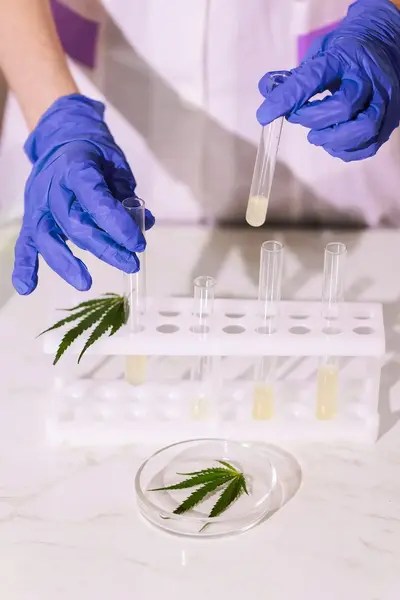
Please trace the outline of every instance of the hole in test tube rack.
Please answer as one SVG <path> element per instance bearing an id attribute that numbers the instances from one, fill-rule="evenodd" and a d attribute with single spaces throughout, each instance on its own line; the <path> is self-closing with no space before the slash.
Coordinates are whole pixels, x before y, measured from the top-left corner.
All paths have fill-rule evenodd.
<path id="1" fill-rule="evenodd" d="M 361 315 L 356 315 L 355 314 L 354 319 L 359 320 L 368 320 L 372 317 L 371 316 L 366 314 L 364 315 L 362 315 L 360 314 Z"/>
<path id="2" fill-rule="evenodd" d="M 353 329 L 354 333 L 358 334 L 359 335 L 369 335 L 375 332 L 374 331 L 371 327 L 363 326 L 361 326 Z"/>
<path id="3" fill-rule="evenodd" d="M 203 335 L 208 333 L 210 330 L 210 328 L 206 325 L 195 325 L 189 328 L 192 333 L 199 334 Z"/>
<path id="4" fill-rule="evenodd" d="M 171 324 L 164 324 L 157 327 L 157 331 L 164 334 L 170 334 L 179 331 L 179 327 L 175 325 Z"/>
<path id="5" fill-rule="evenodd" d="M 290 333 L 297 335 L 304 335 L 309 333 L 310 331 L 310 329 L 306 327 L 302 326 L 297 326 L 295 327 L 291 327 L 289 330 Z"/>
<path id="6" fill-rule="evenodd" d="M 337 335 L 341 333 L 342 331 L 340 328 L 329 326 L 322 328 L 322 332 L 327 335 Z"/>
<path id="7" fill-rule="evenodd" d="M 298 314 L 294 315 L 290 315 L 290 318 L 296 320 L 304 320 L 309 318 L 309 315 L 301 314 Z"/>
<path id="8" fill-rule="evenodd" d="M 240 319 L 244 317 L 245 315 L 242 313 L 235 313 L 231 312 L 233 313 L 225 313 L 225 315 L 227 318 L 234 319 Z"/>
<path id="9" fill-rule="evenodd" d="M 235 325 L 231 325 L 223 328 L 223 331 L 228 334 L 240 334 L 244 332 L 245 332 L 245 328 L 241 326 Z"/>
<path id="10" fill-rule="evenodd" d="M 165 310 L 167 311 L 159 311 L 159 314 L 164 317 L 169 318 L 173 318 L 178 317 L 180 313 L 177 311 L 171 311 Z"/>
<path id="11" fill-rule="evenodd" d="M 276 332 L 276 328 L 273 326 L 272 319 L 269 323 L 268 321 L 267 324 L 259 327 L 255 330 L 257 334 L 258 333 L 264 335 L 268 335 L 272 334 Z"/>

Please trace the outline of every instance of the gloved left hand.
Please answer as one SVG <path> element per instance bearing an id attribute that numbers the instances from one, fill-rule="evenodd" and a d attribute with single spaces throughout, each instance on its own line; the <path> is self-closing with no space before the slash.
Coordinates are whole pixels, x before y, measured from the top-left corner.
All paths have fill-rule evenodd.
<path id="1" fill-rule="evenodd" d="M 25 209 L 22 228 L 16 244 L 13 283 L 16 290 L 21 294 L 29 294 L 36 288 L 38 280 L 38 258 L 40 254 L 51 268 L 66 281 L 80 291 L 90 289 L 92 279 L 85 264 L 73 255 L 66 242 L 70 240 L 79 247 L 89 251 L 102 260 L 128 273 L 139 270 L 139 260 L 135 253 L 145 250 L 145 238 L 135 222 L 121 204 L 122 199 L 134 196 L 136 182 L 123 153 L 116 144 L 103 119 L 104 105 L 76 93 L 59 99 L 47 110 L 25 144 L 25 151 L 33 164 L 33 168 L 25 188 Z M 146 230 L 154 224 L 154 217 L 146 210 Z"/>
<path id="2" fill-rule="evenodd" d="M 336 29 L 323 38 L 317 51 L 294 70 L 286 81 L 271 91 L 267 77 L 262 78 L 259 85 L 261 93 L 267 98 L 257 112 L 258 121 L 264 126 L 283 114 L 291 122 L 300 124 L 311 129 L 307 138 L 312 144 L 323 147 L 328 153 L 345 161 L 360 160 L 374 155 L 399 124 L 400 118 L 400 10 L 389 0 L 359 0 L 349 7 L 348 15 Z M 333 94 L 321 100 L 309 101 L 315 94 L 328 90 Z"/>

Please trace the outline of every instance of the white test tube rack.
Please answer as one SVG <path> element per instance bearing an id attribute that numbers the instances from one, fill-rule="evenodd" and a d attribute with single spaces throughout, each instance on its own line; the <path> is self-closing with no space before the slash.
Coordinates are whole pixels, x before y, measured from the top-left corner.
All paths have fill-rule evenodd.
<path id="1" fill-rule="evenodd" d="M 126 327 L 112 337 L 99 340 L 90 350 L 93 361 L 109 356 L 123 364 L 126 356 L 149 356 L 146 380 L 134 386 L 121 375 L 107 379 L 92 377 L 79 378 L 70 361 L 80 350 L 84 341 L 77 342 L 68 350 L 72 355 L 61 373 L 58 368 L 51 400 L 47 431 L 51 442 L 75 445 L 116 445 L 134 443 L 171 443 L 185 438 L 210 437 L 271 442 L 292 440 L 372 442 L 377 438 L 379 426 L 379 389 L 385 342 L 382 306 L 377 303 L 341 302 L 340 311 L 331 319 L 327 319 L 319 301 L 281 301 L 272 328 L 260 327 L 260 300 L 216 298 L 206 331 L 199 333 L 193 325 L 193 298 L 172 297 L 164 299 L 148 299 L 140 331 L 133 332 Z M 269 391 L 269 401 L 274 405 L 266 411 L 254 410 L 255 367 L 260 360 L 273 357 L 274 368 L 273 389 Z M 194 411 L 199 383 L 188 375 L 199 357 L 209 357 L 213 364 L 207 388 L 207 409 L 200 416 Z M 337 395 L 335 411 L 331 414 L 318 407 L 321 381 L 331 381 L 321 376 L 321 365 L 327 357 L 333 360 L 338 373 L 334 391 L 328 389 L 328 396 Z M 55 331 L 44 337 L 44 352 L 54 355 L 61 335 Z"/>

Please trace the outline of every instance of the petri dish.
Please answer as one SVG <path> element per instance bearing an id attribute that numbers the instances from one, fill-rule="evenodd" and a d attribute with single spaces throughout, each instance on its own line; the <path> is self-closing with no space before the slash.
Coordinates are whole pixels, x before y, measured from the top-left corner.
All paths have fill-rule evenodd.
<path id="1" fill-rule="evenodd" d="M 167 532 L 184 536 L 201 537 L 214 537 L 230 535 L 244 532 L 259 523 L 271 510 L 273 492 L 277 483 L 276 471 L 265 449 L 245 443 L 219 439 L 196 439 L 177 443 L 159 450 L 142 464 L 135 477 L 135 489 L 139 511 L 149 522 Z M 227 510 L 217 517 L 209 518 L 209 513 L 223 490 L 215 492 L 191 510 L 180 515 L 173 513 L 176 508 L 196 488 L 190 488 L 183 490 L 151 491 L 152 489 L 173 485 L 185 478 L 178 473 L 188 473 L 219 465 L 218 460 L 227 461 L 244 473 L 249 494 L 242 494 Z"/>

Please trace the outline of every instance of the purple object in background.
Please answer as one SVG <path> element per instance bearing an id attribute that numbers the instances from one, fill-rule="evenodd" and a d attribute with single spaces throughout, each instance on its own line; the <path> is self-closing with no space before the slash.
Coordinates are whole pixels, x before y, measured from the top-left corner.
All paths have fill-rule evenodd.
<path id="1" fill-rule="evenodd" d="M 69 56 L 84 65 L 90 68 L 94 68 L 96 63 L 96 54 L 99 31 L 99 25 L 96 21 L 85 18 L 58 0 L 51 0 L 51 5 L 58 33 L 64 49 Z"/>
<path id="2" fill-rule="evenodd" d="M 312 44 L 320 37 L 324 36 L 332 31 L 338 26 L 341 21 L 340 20 L 309 32 L 298 37 L 298 43 L 297 41 L 298 51 L 298 62 L 300 63 L 304 58 Z"/>

